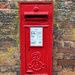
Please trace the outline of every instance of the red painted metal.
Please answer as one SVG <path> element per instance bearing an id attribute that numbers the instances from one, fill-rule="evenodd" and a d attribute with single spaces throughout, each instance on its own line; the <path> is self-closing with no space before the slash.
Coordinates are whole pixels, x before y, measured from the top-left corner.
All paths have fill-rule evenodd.
<path id="1" fill-rule="evenodd" d="M 21 60 L 21 75 L 52 75 L 52 50 L 53 46 L 52 48 L 53 44 L 53 3 L 52 1 L 48 1 L 46 2 L 19 2 L 20 12 L 20 44 Z M 42 41 L 43 45 L 41 46 L 31 46 L 30 43 L 30 28 L 32 27 L 42 27 Z"/>

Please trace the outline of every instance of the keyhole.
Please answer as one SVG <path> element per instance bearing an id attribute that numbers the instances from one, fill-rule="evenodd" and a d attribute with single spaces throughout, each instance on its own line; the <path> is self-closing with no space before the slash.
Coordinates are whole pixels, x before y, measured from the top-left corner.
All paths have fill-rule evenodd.
<path id="1" fill-rule="evenodd" d="M 30 48 L 28 51 L 30 52 Z"/>

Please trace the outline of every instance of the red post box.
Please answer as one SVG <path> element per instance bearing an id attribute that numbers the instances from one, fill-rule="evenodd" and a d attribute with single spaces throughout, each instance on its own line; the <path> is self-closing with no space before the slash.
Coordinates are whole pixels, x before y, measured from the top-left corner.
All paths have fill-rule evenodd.
<path id="1" fill-rule="evenodd" d="M 50 2 L 21 2 L 19 3 L 20 9 L 20 43 L 21 59 L 21 75 L 52 75 L 52 53 L 53 37 L 53 2 L 49 1 Z"/>

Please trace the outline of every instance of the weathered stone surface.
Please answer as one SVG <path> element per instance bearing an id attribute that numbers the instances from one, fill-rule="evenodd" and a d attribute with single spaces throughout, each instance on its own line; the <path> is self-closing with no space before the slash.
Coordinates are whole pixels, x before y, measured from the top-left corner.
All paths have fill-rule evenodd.
<path id="1" fill-rule="evenodd" d="M 58 72 L 58 75 L 75 75 L 75 72 Z"/>
<path id="2" fill-rule="evenodd" d="M 70 48 L 70 47 L 74 48 L 75 44 L 74 46 L 74 42 L 70 41 L 65 41 L 64 43 L 64 47 L 66 47 Z"/>
<path id="3" fill-rule="evenodd" d="M 58 48 L 58 52 L 61 53 L 75 53 L 75 48 Z"/>
<path id="4" fill-rule="evenodd" d="M 19 9 L 0 9 L 0 16 L 19 16 Z"/>
<path id="5" fill-rule="evenodd" d="M 6 8 L 10 8 L 9 3 L 10 2 L 0 2 L 0 8 L 3 8 L 1 9 Z"/>
<path id="6" fill-rule="evenodd" d="M 57 65 L 58 64 L 58 60 L 53 60 L 53 65 Z"/>
<path id="7" fill-rule="evenodd" d="M 53 66 L 53 71 L 62 71 L 62 66 Z"/>
<path id="8" fill-rule="evenodd" d="M 19 8 L 19 6 L 18 2 L 10 2 L 10 7 L 11 9 L 15 9 Z"/>
<path id="9" fill-rule="evenodd" d="M 69 65 L 67 66 L 71 65 L 75 65 L 75 60 L 59 60 L 59 65 Z"/>
<path id="10" fill-rule="evenodd" d="M 16 72 L 9 72 L 1 73 L 0 71 L 0 75 L 16 75 Z"/>
<path id="11" fill-rule="evenodd" d="M 1 67 L 1 71 L 4 72 L 8 71 L 11 72 L 11 67 Z"/>
<path id="12" fill-rule="evenodd" d="M 74 17 L 75 13 L 75 0 L 53 0 L 54 2 L 54 12 L 53 17 L 54 15 L 53 24 L 54 22 L 53 27 L 53 40 L 54 38 L 53 45 L 53 75 L 75 75 L 75 72 L 72 71 L 75 71 L 75 53 L 74 55 L 75 51 L 75 15 Z M 18 40 L 20 40 L 19 35 L 20 37 L 19 33 L 20 29 L 19 31 L 19 1 L 33 1 L 31 0 L 0 0 L 0 75 L 20 75 L 20 52 L 19 47 L 20 49 L 20 43 L 19 45 L 20 41 Z M 49 1 L 47 0 L 37 0 L 40 1 Z M 36 0 L 32 0 L 34 1 Z M 52 0 L 48 0 L 50 1 Z"/>
<path id="13" fill-rule="evenodd" d="M 63 66 L 63 71 L 73 71 L 73 66 Z"/>
<path id="14" fill-rule="evenodd" d="M 54 59 L 63 59 L 64 54 L 62 53 L 55 53 L 54 55 Z"/>

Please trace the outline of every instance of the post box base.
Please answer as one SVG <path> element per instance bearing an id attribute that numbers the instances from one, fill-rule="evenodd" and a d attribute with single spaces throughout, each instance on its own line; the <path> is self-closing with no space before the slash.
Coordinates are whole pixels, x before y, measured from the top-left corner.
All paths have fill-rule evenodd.
<path id="1" fill-rule="evenodd" d="M 49 75 L 47 74 L 25 74 L 28 75 Z"/>

